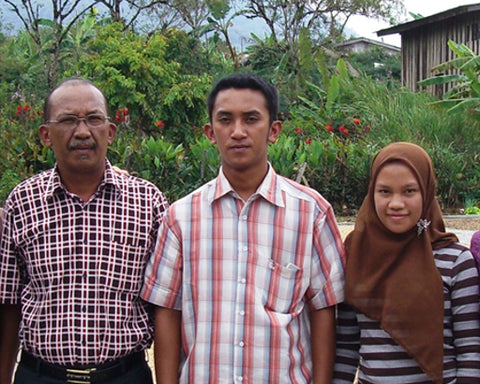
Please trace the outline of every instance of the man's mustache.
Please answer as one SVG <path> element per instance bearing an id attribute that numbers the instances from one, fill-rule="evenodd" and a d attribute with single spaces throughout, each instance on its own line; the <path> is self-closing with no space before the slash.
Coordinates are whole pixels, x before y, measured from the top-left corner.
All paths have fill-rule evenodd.
<path id="1" fill-rule="evenodd" d="M 69 150 L 86 149 L 94 149 L 96 148 L 96 144 L 94 141 L 88 140 L 74 140 L 69 143 L 68 148 Z"/>

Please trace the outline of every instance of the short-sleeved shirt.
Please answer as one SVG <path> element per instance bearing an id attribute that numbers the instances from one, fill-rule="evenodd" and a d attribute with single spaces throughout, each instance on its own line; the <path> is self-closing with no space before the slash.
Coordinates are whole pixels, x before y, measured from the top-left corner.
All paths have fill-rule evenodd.
<path id="1" fill-rule="evenodd" d="M 22 321 L 20 325 L 20 341 L 23 349 L 46 361 L 62 365 L 97 364 L 148 348 L 152 341 L 153 325 L 151 307 L 139 298 L 146 262 L 154 249 L 158 228 L 168 205 L 162 193 L 150 182 L 114 171 L 107 160 L 104 177 L 95 194 L 86 202 L 68 192 L 62 183 L 56 168 L 40 173 L 19 184 L 9 195 L 3 210 L 4 223 L 0 247 L 0 303 L 22 305 Z"/>
<path id="2" fill-rule="evenodd" d="M 218 177 L 171 206 L 160 229 L 155 254 L 148 263 L 142 297 L 155 305 L 182 310 L 183 352 L 185 356 L 181 372 L 181 383 L 310 383 L 312 370 L 309 312 L 331 306 L 343 300 L 344 266 L 345 257 L 341 238 L 331 206 L 319 193 L 276 174 L 270 165 L 268 173 L 256 192 L 245 203 L 235 192 L 221 171 Z"/>

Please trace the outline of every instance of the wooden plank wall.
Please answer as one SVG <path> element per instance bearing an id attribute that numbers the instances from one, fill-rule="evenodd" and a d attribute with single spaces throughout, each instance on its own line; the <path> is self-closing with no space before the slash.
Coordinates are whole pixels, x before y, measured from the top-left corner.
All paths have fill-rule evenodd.
<path id="1" fill-rule="evenodd" d="M 448 40 L 452 40 L 456 42 L 465 44 L 477 54 L 480 54 L 480 12 L 473 12 L 467 15 L 463 15 L 441 23 L 432 24 L 410 31 L 402 32 L 402 81 L 403 85 L 414 91 L 420 90 L 416 82 L 436 74 L 431 71 L 432 67 L 449 60 L 453 59 L 455 55 L 449 48 L 447 44 Z M 432 86 L 426 88 L 429 92 L 440 97 L 450 88 L 450 85 Z"/>

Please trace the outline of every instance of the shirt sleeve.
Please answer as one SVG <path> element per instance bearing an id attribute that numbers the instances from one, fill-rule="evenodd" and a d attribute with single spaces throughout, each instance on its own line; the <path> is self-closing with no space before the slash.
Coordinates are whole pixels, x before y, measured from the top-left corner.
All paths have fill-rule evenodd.
<path id="1" fill-rule="evenodd" d="M 309 303 L 311 310 L 316 310 L 335 305 L 344 300 L 344 279 L 345 253 L 343 244 L 339 230 L 331 206 L 324 213 L 320 213 L 315 224 L 313 238 L 313 255 L 312 262 L 310 291 L 309 295 L 311 298 Z"/>
<path id="2" fill-rule="evenodd" d="M 0 304 L 17 304 L 20 302 L 21 284 L 20 272 L 19 270 L 13 238 L 13 232 L 11 216 L 13 211 L 11 208 L 12 205 L 8 199 L 1 213 L 2 217 L 2 223 L 0 237 Z"/>
<path id="3" fill-rule="evenodd" d="M 147 263 L 145 274 L 144 283 L 141 292 L 141 298 L 155 305 L 178 310 L 181 310 L 182 282 L 182 262 L 181 243 L 172 229 L 170 224 L 173 216 L 171 210 L 168 210 L 159 228 L 155 250 Z"/>
<path id="4" fill-rule="evenodd" d="M 336 354 L 333 379 L 333 384 L 340 384 L 353 383 L 357 370 L 359 362 L 360 334 L 360 330 L 355 312 L 351 307 L 344 303 L 337 305 L 336 329 L 337 327 L 336 344 Z"/>
<path id="5" fill-rule="evenodd" d="M 452 320 L 454 343 L 456 353 L 457 371 L 457 384 L 464 384 L 473 382 L 480 377 L 480 335 L 478 274 L 475 263 L 470 251 L 466 250 L 461 253 L 457 259 L 453 268 L 453 273 L 451 285 L 451 298 Z"/>

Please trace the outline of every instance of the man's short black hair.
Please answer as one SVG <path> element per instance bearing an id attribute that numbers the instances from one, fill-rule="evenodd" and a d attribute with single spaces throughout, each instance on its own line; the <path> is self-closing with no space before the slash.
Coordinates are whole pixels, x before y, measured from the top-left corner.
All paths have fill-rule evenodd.
<path id="1" fill-rule="evenodd" d="M 270 124 L 277 120 L 278 106 L 278 95 L 275 87 L 270 84 L 262 78 L 256 75 L 240 73 L 236 73 L 220 79 L 209 93 L 207 100 L 208 110 L 210 122 L 212 121 L 212 112 L 217 96 L 219 92 L 228 89 L 249 89 L 262 92 L 266 100 L 267 106 L 269 112 Z"/>

